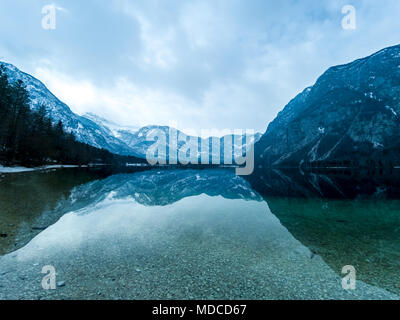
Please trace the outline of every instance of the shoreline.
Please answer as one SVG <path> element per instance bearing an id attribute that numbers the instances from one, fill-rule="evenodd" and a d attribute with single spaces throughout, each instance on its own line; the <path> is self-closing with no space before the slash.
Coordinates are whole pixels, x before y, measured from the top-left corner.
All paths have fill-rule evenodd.
<path id="1" fill-rule="evenodd" d="M 88 167 L 88 165 L 80 165 L 82 166 L 76 165 L 48 165 L 37 167 L 31 167 L 33 168 L 19 166 L 13 167 L 5 167 L 1 165 L 0 166 L 0 173 L 5 173 L 3 174 L 11 173 L 15 173 L 28 172 L 45 170 L 52 169 L 67 168 Z"/>

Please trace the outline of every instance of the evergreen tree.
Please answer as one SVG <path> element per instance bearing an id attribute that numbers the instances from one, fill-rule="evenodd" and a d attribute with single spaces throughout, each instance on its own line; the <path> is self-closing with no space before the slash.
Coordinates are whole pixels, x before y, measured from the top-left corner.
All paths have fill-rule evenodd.
<path id="1" fill-rule="evenodd" d="M 10 86 L 4 67 L 0 66 L 0 162 L 6 164 L 39 165 L 56 162 L 66 164 L 77 164 L 100 163 L 113 164 L 140 160 L 134 157 L 128 157 L 116 156 L 105 150 L 96 148 L 77 141 L 72 133 L 66 132 L 61 121 L 53 125 L 51 120 L 46 114 L 46 108 L 43 104 L 35 111 L 30 110 L 30 101 L 29 94 L 22 81 L 18 81 Z"/>
<path id="2" fill-rule="evenodd" d="M 7 134 L 9 126 L 10 116 L 9 93 L 10 89 L 9 88 L 8 80 L 4 68 L 4 66 L 0 66 L 0 152 L 2 153 L 6 151 Z"/>

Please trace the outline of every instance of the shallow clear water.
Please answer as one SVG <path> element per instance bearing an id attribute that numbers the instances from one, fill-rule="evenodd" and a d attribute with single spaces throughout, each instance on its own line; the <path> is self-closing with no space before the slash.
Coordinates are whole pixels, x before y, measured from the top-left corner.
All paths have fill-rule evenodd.
<path id="1" fill-rule="evenodd" d="M 267 186 L 262 187 L 235 175 L 233 171 L 219 169 L 207 170 L 156 170 L 108 175 L 90 170 L 67 169 L 42 173 L 28 173 L 3 176 L 0 182 L 0 234 L 7 235 L 0 238 L 0 299 L 54 299 L 252 299 L 397 299 L 400 291 L 400 201 L 381 196 L 334 199 L 327 197 L 293 197 L 266 192 Z M 41 270 L 44 265 L 53 265 L 57 272 L 57 281 L 64 281 L 65 285 L 54 290 L 43 290 Z M 341 269 L 346 265 L 353 265 L 357 272 L 356 290 L 343 290 Z M 274 183 L 284 189 L 282 181 L 271 177 L 263 182 L 274 189 Z"/>

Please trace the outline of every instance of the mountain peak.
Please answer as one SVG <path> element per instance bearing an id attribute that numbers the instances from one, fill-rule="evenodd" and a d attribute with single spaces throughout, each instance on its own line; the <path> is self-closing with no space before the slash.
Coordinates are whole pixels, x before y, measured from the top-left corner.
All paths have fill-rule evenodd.
<path id="1" fill-rule="evenodd" d="M 293 165 L 297 166 L 301 163 L 309 163 L 333 161 L 345 161 L 349 163 L 358 162 L 392 160 L 400 162 L 400 155 L 397 151 L 400 145 L 400 133 L 398 129 L 400 122 L 400 98 L 400 44 L 379 51 L 367 57 L 342 65 L 331 67 L 319 77 L 314 86 L 306 89 L 290 102 L 269 126 L 266 132 L 256 147 L 259 157 L 267 166 L 274 165 Z"/>
<path id="2" fill-rule="evenodd" d="M 90 112 L 86 112 L 88 113 L 84 113 L 82 116 L 93 121 L 100 123 L 108 123 L 113 125 L 117 125 L 115 123 L 102 117 L 97 115 L 97 114 Z"/>
<path id="3" fill-rule="evenodd" d="M 146 139 L 147 135 L 151 130 L 158 129 L 162 131 L 168 136 L 170 127 L 166 126 L 151 125 L 139 128 L 132 126 L 123 126 L 91 112 L 86 113 L 80 116 L 72 112 L 68 106 L 62 102 L 48 90 L 44 84 L 32 76 L 21 71 L 13 65 L 4 62 L 0 62 L 0 64 L 5 66 L 6 72 L 11 83 L 13 83 L 18 80 L 22 80 L 26 86 L 30 96 L 30 102 L 32 110 L 36 110 L 43 104 L 46 108 L 46 112 L 53 123 L 62 122 L 65 130 L 73 134 L 78 141 L 82 142 L 95 147 L 105 149 L 117 154 L 124 155 L 132 155 L 144 158 L 148 149 L 152 142 Z M 258 140 L 259 136 L 257 133 L 255 140 Z M 208 143 L 206 138 L 201 140 Z"/>

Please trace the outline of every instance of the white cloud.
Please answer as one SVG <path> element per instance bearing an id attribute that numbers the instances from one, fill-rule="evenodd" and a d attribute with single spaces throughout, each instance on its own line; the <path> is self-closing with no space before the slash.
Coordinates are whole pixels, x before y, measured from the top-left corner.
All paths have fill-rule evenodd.
<path id="1" fill-rule="evenodd" d="M 179 22 L 192 49 L 196 49 L 213 48 L 214 50 L 219 47 L 234 40 L 236 35 L 235 24 L 231 23 L 230 17 L 227 13 L 228 8 L 219 6 L 216 2 L 211 3 L 204 1 L 193 1 L 189 2 L 185 2 L 180 13 Z"/>
<path id="2" fill-rule="evenodd" d="M 60 99 L 68 104 L 74 112 L 81 114 L 83 112 L 90 106 L 96 104 L 98 98 L 96 89 L 91 82 L 87 80 L 79 81 L 74 80 L 63 74 L 61 74 L 56 71 L 43 67 L 38 67 L 35 71 L 34 75 L 48 86 L 49 89 Z"/>
<path id="3" fill-rule="evenodd" d="M 64 13 L 69 13 L 69 9 L 68 11 L 66 8 L 52 4 L 54 5 L 56 10 Z"/>
<path id="4" fill-rule="evenodd" d="M 175 120 L 183 126 L 195 124 L 191 120 L 196 113 L 189 106 L 189 102 L 174 94 L 150 88 L 141 87 L 134 84 L 125 78 L 118 78 L 113 82 L 113 86 L 106 88 L 97 87 L 89 80 L 79 80 L 60 73 L 48 67 L 38 67 L 33 75 L 42 80 L 46 85 L 60 100 L 64 102 L 75 112 L 81 115 L 87 112 L 91 112 L 107 118 L 123 125 L 142 126 L 153 124 L 166 125 L 173 119 L 170 115 L 175 113 L 177 117 Z"/>
<path id="5" fill-rule="evenodd" d="M 173 28 L 169 27 L 167 30 L 159 31 L 154 30 L 150 22 L 144 17 L 138 14 L 136 17 L 140 25 L 141 32 L 140 36 L 145 48 L 143 55 L 143 62 L 146 64 L 153 65 L 160 68 L 165 69 L 171 69 L 176 62 L 176 58 L 170 45 L 175 39 L 175 32 Z"/>
<path id="6" fill-rule="evenodd" d="M 93 112 L 120 123 L 131 125 L 166 124 L 175 120 L 181 127 L 204 128 L 252 128 L 262 131 L 291 98 L 314 82 L 329 66 L 345 63 L 370 54 L 386 46 L 400 43 L 400 38 L 394 30 L 400 29 L 400 20 L 396 17 L 400 9 L 400 1 L 388 0 L 383 3 L 370 0 L 360 0 L 353 4 L 357 11 L 357 30 L 343 31 L 341 24 L 341 9 L 348 1 L 287 0 L 277 2 L 260 0 L 246 1 L 229 0 L 173 1 L 157 0 L 135 1 L 126 0 L 98 1 L 56 0 L 62 12 L 71 12 L 57 21 L 57 29 L 50 33 L 40 29 L 40 17 L 41 4 L 31 0 L 0 2 L 0 55 L 6 61 L 14 63 L 24 71 L 32 73 L 47 84 L 52 91 L 78 113 Z"/>
<path id="7" fill-rule="evenodd" d="M 219 122 L 223 118 L 234 125 L 231 129 L 241 129 L 243 120 L 248 122 L 254 115 L 246 108 L 232 110 L 232 106 L 240 99 L 244 105 L 256 103 L 252 93 L 234 83 L 230 84 L 215 84 L 207 91 L 199 104 L 194 106 L 193 102 L 171 92 L 138 86 L 125 78 L 114 79 L 113 86 L 106 88 L 97 87 L 89 80 L 75 79 L 47 67 L 37 67 L 34 75 L 42 81 L 60 100 L 64 102 L 75 112 L 81 115 L 87 112 L 91 112 L 123 125 L 127 125 L 136 127 L 155 124 L 160 125 L 170 125 L 171 121 L 176 122 L 178 128 L 195 130 L 220 128 Z"/>

